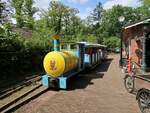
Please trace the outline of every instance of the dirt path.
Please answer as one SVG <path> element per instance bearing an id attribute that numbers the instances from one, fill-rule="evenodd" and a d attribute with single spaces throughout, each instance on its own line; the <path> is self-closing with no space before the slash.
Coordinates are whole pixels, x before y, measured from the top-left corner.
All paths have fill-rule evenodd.
<path id="1" fill-rule="evenodd" d="M 38 98 L 26 105 L 16 111 L 16 113 L 140 113 L 136 100 L 134 95 L 127 93 L 124 87 L 123 82 L 123 76 L 118 66 L 118 62 L 119 56 L 115 55 L 114 55 L 110 57 L 114 59 L 108 61 L 104 63 L 95 70 L 87 74 L 83 74 L 83 75 L 79 77 L 72 83 L 71 84 L 72 88 L 71 86 L 68 91 L 60 91 L 58 92 L 50 91 L 44 94 Z"/>

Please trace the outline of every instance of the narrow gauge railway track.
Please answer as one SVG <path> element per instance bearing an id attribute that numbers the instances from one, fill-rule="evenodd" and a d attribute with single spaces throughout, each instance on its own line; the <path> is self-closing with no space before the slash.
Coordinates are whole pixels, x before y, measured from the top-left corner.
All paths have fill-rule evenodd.
<path id="1" fill-rule="evenodd" d="M 0 113 L 10 113 L 14 111 L 25 104 L 36 98 L 47 91 L 48 91 L 48 88 L 43 87 L 42 84 L 40 84 L 30 90 L 24 93 L 20 96 L 17 98 L 16 98 L 0 107 Z"/>
<path id="2" fill-rule="evenodd" d="M 22 82 L 16 85 L 1 91 L 0 94 L 0 100 L 5 98 L 18 91 L 27 86 L 35 83 L 40 80 L 41 80 L 41 76 L 37 75 L 38 76 L 31 77 L 29 80 L 25 81 Z"/>
<path id="3" fill-rule="evenodd" d="M 13 83 L 12 85 L 8 83 L 9 84 L 4 84 L 7 82 L 5 81 L 6 82 L 3 81 L 0 85 L 3 84 L 5 85 L 0 89 L 1 90 L 0 93 L 1 94 L 6 92 L 17 87 L 17 86 L 26 85 L 30 85 L 28 84 L 32 83 L 33 80 L 33 82 L 41 78 L 41 76 L 39 75 L 34 75 L 30 77 L 27 77 L 25 80 L 21 81 L 16 81 L 16 82 L 15 86 Z M 13 86 L 8 88 L 7 89 L 8 86 Z M 18 84 L 18 82 L 19 82 L 19 83 Z"/>

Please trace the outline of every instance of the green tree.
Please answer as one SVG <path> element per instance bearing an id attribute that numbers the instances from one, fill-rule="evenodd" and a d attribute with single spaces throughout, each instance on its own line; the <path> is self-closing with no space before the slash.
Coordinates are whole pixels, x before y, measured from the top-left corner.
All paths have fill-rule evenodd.
<path id="1" fill-rule="evenodd" d="M 92 34 L 96 36 L 95 37 L 100 37 L 101 34 L 99 31 L 100 26 L 102 17 L 104 12 L 104 10 L 101 2 L 99 2 L 94 9 L 89 17 L 87 17 L 87 21 L 89 22 L 89 28 L 87 28 L 91 31 L 89 31 L 91 35 Z M 100 40 L 102 39 L 98 38 L 97 39 L 99 43 L 102 41 Z"/>
<path id="2" fill-rule="evenodd" d="M 65 31 L 62 32 L 65 32 L 66 35 L 75 35 L 76 33 L 77 31 L 78 33 L 78 28 L 81 21 L 79 17 L 76 16 L 76 15 L 78 12 L 78 10 L 73 8 L 67 7 L 65 13 L 63 21 L 64 19 L 63 24 L 63 26 Z"/>
<path id="3" fill-rule="evenodd" d="M 108 46 L 106 47 L 113 49 L 121 47 L 120 46 L 120 39 L 118 37 L 114 36 L 107 38 L 104 39 L 104 44 Z"/>
<path id="4" fill-rule="evenodd" d="M 21 27 L 20 28 L 24 26 L 24 19 L 23 8 L 24 0 L 11 0 L 11 5 L 14 9 L 15 10 L 15 14 L 12 16 L 16 19 L 17 25 L 17 27 Z"/>
<path id="5" fill-rule="evenodd" d="M 77 40 L 76 36 L 80 31 L 81 23 L 81 19 L 77 16 L 76 15 L 79 11 L 77 9 L 73 8 L 71 8 L 61 3 L 62 2 L 51 1 L 49 6 L 48 11 L 43 11 L 42 9 L 42 13 L 41 18 L 38 22 L 37 26 L 41 26 L 37 28 L 42 29 L 42 31 L 43 31 L 47 32 L 48 30 L 55 34 L 60 35 L 62 36 L 64 40 Z"/>
<path id="6" fill-rule="evenodd" d="M 91 14 L 91 18 L 94 23 L 99 23 L 102 17 L 103 13 L 104 10 L 101 2 L 99 2 L 96 6 Z"/>
<path id="7" fill-rule="evenodd" d="M 24 7 L 23 8 L 23 12 L 25 17 L 24 22 L 25 20 L 25 26 L 30 29 L 33 29 L 34 25 L 34 20 L 33 15 L 39 10 L 35 7 L 33 7 L 34 3 L 34 0 L 25 0 Z"/>
<path id="8" fill-rule="evenodd" d="M 6 2 L 0 0 L 0 24 L 4 24 L 2 23 L 7 22 L 10 20 L 8 19 L 9 13 L 9 9 L 6 5 Z"/>
<path id="9" fill-rule="evenodd" d="M 141 1 L 143 5 L 150 7 L 150 0 L 138 0 Z"/>
<path id="10" fill-rule="evenodd" d="M 0 0 L 0 23 L 2 23 L 2 22 L 4 18 L 3 19 L 3 14 L 5 9 L 5 5 L 4 2 L 3 2 Z"/>
<path id="11" fill-rule="evenodd" d="M 101 20 L 101 25 L 99 29 L 99 32 L 103 33 L 104 35 L 105 33 L 105 37 L 114 36 L 115 36 L 119 37 L 120 35 L 121 28 L 124 27 L 121 25 L 123 24 L 119 22 L 118 19 L 120 16 L 124 16 L 125 18 L 125 22 L 124 20 L 123 25 L 128 24 L 132 22 L 136 22 L 134 21 L 138 20 L 138 16 L 137 16 L 138 14 L 134 9 L 130 7 L 126 7 L 119 5 L 115 6 L 113 6 L 112 9 L 110 9 L 104 12 L 104 14 Z"/>
<path id="12" fill-rule="evenodd" d="M 51 1 L 50 4 L 48 11 L 48 20 L 49 18 L 48 22 L 49 20 L 48 25 L 52 28 L 53 28 L 56 33 L 56 34 L 60 34 L 62 27 L 62 21 L 63 15 L 65 12 L 64 13 L 65 7 L 61 2 Z"/>
<path id="13" fill-rule="evenodd" d="M 150 16 L 150 0 L 139 0 L 142 4 L 142 6 L 138 7 L 135 9 L 136 11 L 139 15 L 139 20 L 146 18 Z"/>

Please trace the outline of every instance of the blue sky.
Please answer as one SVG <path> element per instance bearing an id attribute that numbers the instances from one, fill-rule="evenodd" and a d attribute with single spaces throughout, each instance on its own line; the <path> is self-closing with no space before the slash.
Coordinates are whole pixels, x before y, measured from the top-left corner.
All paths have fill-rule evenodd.
<path id="1" fill-rule="evenodd" d="M 96 6 L 97 3 L 100 2 L 102 3 L 104 9 L 108 9 L 112 8 L 112 6 L 119 4 L 124 6 L 128 6 L 135 7 L 140 6 L 139 0 L 34 0 L 35 2 L 35 6 L 39 8 L 40 9 L 42 9 L 47 10 L 47 9 L 49 5 L 50 1 L 60 1 L 66 5 L 71 7 L 73 8 L 77 8 L 79 11 L 78 17 L 79 16 L 82 18 L 80 19 L 85 19 Z M 39 19 L 39 16 L 38 16 L 40 12 L 37 13 L 33 16 L 37 19 Z M 12 18 L 13 23 L 15 23 L 17 22 L 13 19 Z M 4 1 L 8 1 L 6 0 L 1 0 Z"/>
<path id="2" fill-rule="evenodd" d="M 115 5 L 119 4 L 125 6 L 127 6 L 136 7 L 140 5 L 139 1 L 138 3 L 139 0 L 54 0 L 56 1 L 60 1 L 64 3 L 65 5 L 75 8 L 76 8 L 81 12 L 78 15 L 83 19 L 85 19 L 95 7 L 98 2 L 101 2 L 103 5 L 104 9 L 107 9 L 112 8 L 113 5 Z M 35 5 L 41 9 L 47 9 L 50 1 L 52 0 L 35 0 Z"/>

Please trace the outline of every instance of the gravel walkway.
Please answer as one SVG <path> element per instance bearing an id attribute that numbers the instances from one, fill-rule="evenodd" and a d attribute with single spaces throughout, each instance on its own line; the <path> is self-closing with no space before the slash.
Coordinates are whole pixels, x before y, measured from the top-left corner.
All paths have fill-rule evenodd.
<path id="1" fill-rule="evenodd" d="M 111 55 L 111 59 L 106 62 L 102 64 L 93 71 L 92 72 L 88 72 L 88 74 L 83 74 L 70 84 L 71 86 L 68 91 L 58 91 L 60 92 L 53 91 L 49 91 L 42 95 L 38 98 L 32 101 L 26 105 L 17 110 L 15 113 L 140 113 L 136 100 L 134 95 L 127 93 L 124 87 L 123 82 L 123 76 L 118 66 L 119 55 Z"/>

